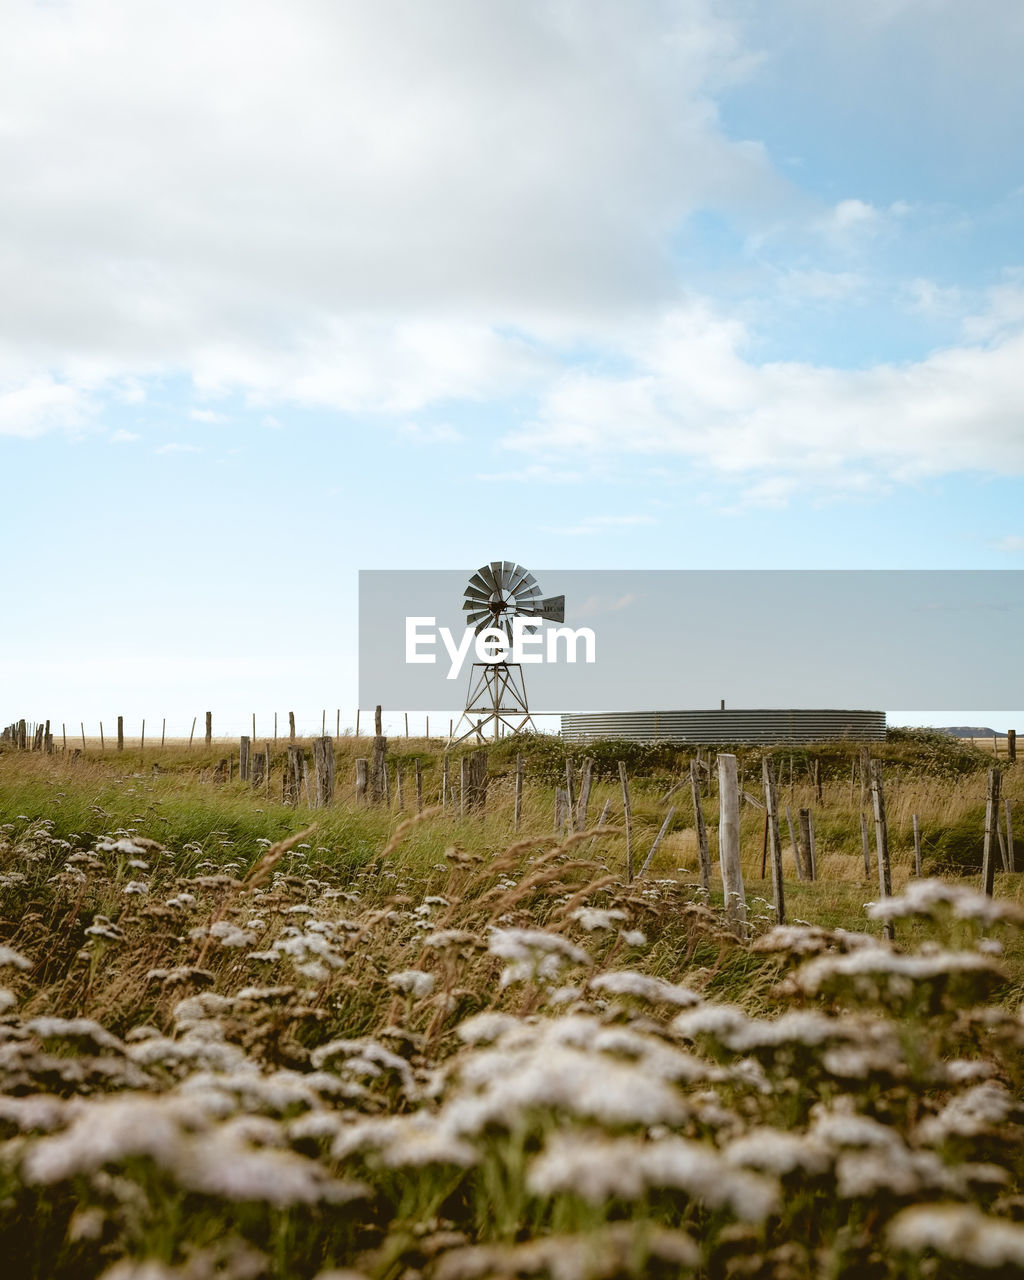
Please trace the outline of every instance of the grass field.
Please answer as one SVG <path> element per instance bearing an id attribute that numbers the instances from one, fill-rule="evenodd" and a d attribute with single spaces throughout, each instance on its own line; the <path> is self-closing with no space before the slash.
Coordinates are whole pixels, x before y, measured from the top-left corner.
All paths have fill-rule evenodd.
<path id="1" fill-rule="evenodd" d="M 854 749 L 842 744 L 774 753 L 782 806 L 815 812 L 819 880 L 799 881 L 782 821 L 789 926 L 773 929 L 770 882 L 760 879 L 763 814 L 745 802 L 741 830 L 749 925 L 741 938 L 724 923 L 718 874 L 701 890 L 688 787 L 662 799 L 689 761 L 680 748 L 594 744 L 598 770 L 587 833 L 553 832 L 554 785 L 564 776 L 565 745 L 555 738 L 503 742 L 492 750 L 486 815 L 438 811 L 441 744 L 395 739 L 388 765 L 403 768 L 406 810 L 354 808 L 350 788 L 367 740 L 338 740 L 336 802 L 324 810 L 281 804 L 279 754 L 268 790 L 212 780 L 229 744 L 67 755 L 0 752 L 0 1250 L 12 1275 L 142 1280 L 279 1277 L 457 1280 L 470 1277 L 1012 1275 L 1024 1268 L 1021 875 L 999 872 L 993 901 L 979 894 L 977 871 L 989 754 L 926 734 L 897 734 L 876 752 L 884 761 L 894 884 L 895 947 L 882 942 L 876 873 L 864 876 Z M 627 884 L 617 758 L 629 765 L 638 866 L 672 802 L 677 819 L 644 878 Z M 913 878 L 912 814 L 921 821 L 926 866 L 945 868 L 943 880 Z M 526 759 L 523 829 L 512 831 L 514 753 Z M 759 798 L 760 756 L 739 751 L 745 791 Z M 1002 787 L 1015 815 L 1024 791 L 1016 767 L 1005 768 Z M 714 863 L 718 800 L 710 783 L 704 801 Z M 416 816 L 411 777 L 420 760 L 427 810 Z M 609 831 L 591 834 L 606 798 Z M 821 800 L 812 784 L 812 760 L 820 760 Z"/>

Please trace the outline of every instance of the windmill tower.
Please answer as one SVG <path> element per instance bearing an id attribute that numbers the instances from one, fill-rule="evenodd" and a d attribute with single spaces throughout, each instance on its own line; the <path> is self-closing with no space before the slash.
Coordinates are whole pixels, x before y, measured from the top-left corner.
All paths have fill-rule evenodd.
<path id="1" fill-rule="evenodd" d="M 513 622 L 516 617 L 564 622 L 564 596 L 544 598 L 534 576 L 521 566 L 507 561 L 497 561 L 481 567 L 470 579 L 464 594 L 463 608 L 468 626 L 472 626 L 477 635 L 486 630 L 498 630 L 506 635 L 510 649 L 513 641 Z M 529 710 L 521 664 L 502 659 L 473 663 L 464 713 L 452 735 L 451 746 L 472 737 L 497 739 L 507 732 L 515 733 L 534 728 Z M 538 623 L 528 629 L 535 632 Z"/>

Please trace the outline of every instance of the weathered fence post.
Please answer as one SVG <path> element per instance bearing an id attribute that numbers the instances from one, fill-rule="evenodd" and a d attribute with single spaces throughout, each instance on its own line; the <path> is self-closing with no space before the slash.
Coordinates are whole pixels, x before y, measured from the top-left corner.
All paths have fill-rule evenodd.
<path id="1" fill-rule="evenodd" d="M 287 759 L 284 782 L 285 798 L 286 802 L 296 806 L 299 802 L 303 783 L 303 752 L 300 746 L 290 745 L 287 749 Z"/>
<path id="2" fill-rule="evenodd" d="M 402 768 L 400 763 L 396 763 L 395 769 L 396 775 L 396 810 L 401 811 L 404 807 L 404 794 Z"/>
<path id="3" fill-rule="evenodd" d="M 816 799 L 820 805 L 822 799 L 821 763 L 819 758 L 815 758 L 813 762 L 813 779 L 814 783 Z"/>
<path id="4" fill-rule="evenodd" d="M 627 857 L 626 870 L 626 878 L 628 884 L 632 882 L 634 869 L 633 854 L 632 815 L 626 765 L 624 761 L 618 761 L 618 767 L 623 799 Z"/>
<path id="5" fill-rule="evenodd" d="M 205 720 L 205 746 L 210 747 L 212 743 L 212 712 L 207 710 Z"/>
<path id="6" fill-rule="evenodd" d="M 240 743 L 239 766 L 239 776 L 241 781 L 248 781 L 250 777 L 250 736 L 240 736 Z"/>
<path id="7" fill-rule="evenodd" d="M 576 802 L 574 780 L 574 761 L 572 757 L 567 757 L 565 765 L 566 785 L 569 831 L 571 835 L 576 828 Z"/>
<path id="8" fill-rule="evenodd" d="M 735 755 L 724 753 L 717 755 L 719 793 L 719 855 L 727 919 L 740 929 L 746 923 L 746 907 L 740 853 L 739 798 L 738 789 L 737 759 Z"/>
<path id="9" fill-rule="evenodd" d="M 989 770 L 987 791 L 983 854 L 982 874 L 983 890 L 987 895 L 992 896 L 994 889 L 994 853 L 995 833 L 999 823 L 999 806 L 1001 775 L 998 768 Z"/>
<path id="10" fill-rule="evenodd" d="M 1016 731 L 1010 728 L 1007 732 L 1007 741 L 1008 759 L 1011 763 L 1016 761 Z"/>
<path id="11" fill-rule="evenodd" d="M 913 835 L 914 843 L 915 872 L 916 878 L 921 878 L 922 874 L 922 848 L 920 823 L 918 813 L 913 813 L 912 818 Z"/>
<path id="12" fill-rule="evenodd" d="M 103 754 L 105 747 L 103 724 L 101 720 L 99 723 L 99 728 L 101 747 L 101 754 Z M 22 745 L 24 748 L 24 721 L 21 722 L 22 730 Z"/>
<path id="13" fill-rule="evenodd" d="M 376 735 L 372 741 L 370 764 L 369 799 L 371 804 L 378 805 L 385 800 L 388 787 L 386 772 L 386 759 L 387 739 L 381 735 Z"/>
<path id="14" fill-rule="evenodd" d="M 165 745 L 166 725 L 166 716 L 162 719 L 161 742 L 161 749 L 163 749 Z"/>
<path id="15" fill-rule="evenodd" d="M 266 782 L 266 757 L 261 752 L 254 752 L 251 757 L 249 776 L 250 785 L 254 789 L 258 788 Z"/>
<path id="16" fill-rule="evenodd" d="M 871 872 L 870 845 L 867 818 L 865 812 L 861 809 L 860 816 L 860 820 L 862 848 L 865 870 L 865 876 L 869 881 Z"/>
<path id="17" fill-rule="evenodd" d="M 798 813 L 799 832 L 801 851 L 801 860 L 808 874 L 804 878 L 808 879 L 813 882 L 815 878 L 815 861 L 813 852 L 810 809 L 801 808 Z"/>
<path id="18" fill-rule="evenodd" d="M 523 789 L 523 756 L 517 753 L 516 760 L 513 822 L 515 832 L 519 832 L 521 826 Z"/>
<path id="19" fill-rule="evenodd" d="M 583 770 L 579 800 L 577 805 L 576 822 L 577 831 L 586 831 L 587 815 L 592 784 L 594 760 L 586 756 L 583 763 Z"/>
<path id="20" fill-rule="evenodd" d="M 871 792 L 874 818 L 880 891 L 883 897 L 892 897 L 891 873 L 887 835 L 887 827 L 881 762 L 874 759 L 871 763 Z M 895 939 L 895 923 L 890 919 L 883 924 L 883 935 L 890 940 Z"/>
<path id="21" fill-rule="evenodd" d="M 423 786 L 422 763 L 418 757 L 415 762 L 416 794 L 416 800 L 417 814 L 423 811 Z"/>
<path id="22" fill-rule="evenodd" d="M 692 760 L 690 766 L 690 784 L 698 846 L 699 866 L 702 887 L 706 891 L 710 892 L 710 858 L 707 833 L 701 798 L 698 761 Z"/>
<path id="23" fill-rule="evenodd" d="M 119 752 L 124 750 L 124 740 L 123 715 L 118 715 L 117 720 L 117 749 Z"/>
<path id="24" fill-rule="evenodd" d="M 765 754 L 762 758 L 762 777 L 765 799 L 769 852 L 777 923 L 785 924 L 785 914 L 784 889 L 775 779 L 773 763 L 769 756 Z"/>
<path id="25" fill-rule="evenodd" d="M 867 806 L 870 787 L 871 754 L 869 746 L 861 746 L 859 758 L 860 782 L 860 804 L 862 809 Z"/>
<path id="26" fill-rule="evenodd" d="M 368 797 L 369 773 L 369 760 L 365 758 L 356 758 L 355 763 L 356 776 L 355 785 L 355 798 L 357 804 L 366 804 Z"/>
<path id="27" fill-rule="evenodd" d="M 483 815 L 486 809 L 486 804 L 488 780 L 488 752 L 484 749 L 473 751 L 469 759 L 468 771 L 469 785 L 469 805 L 472 810 Z"/>
<path id="28" fill-rule="evenodd" d="M 375 736 L 382 736 L 382 705 L 376 705 L 374 714 L 375 724 Z"/>
<path id="29" fill-rule="evenodd" d="M 676 811 L 673 805 L 669 810 L 658 833 L 655 838 L 647 855 L 638 873 L 638 878 L 643 876 L 668 829 Z"/>
<path id="30" fill-rule="evenodd" d="M 451 802 L 450 762 L 447 752 L 443 755 L 442 770 L 441 805 L 443 810 L 450 806 Z"/>
<path id="31" fill-rule="evenodd" d="M 789 805 L 784 807 L 791 846 L 793 850 L 795 867 L 797 878 L 802 881 L 806 879 L 804 872 L 799 844 L 792 819 L 791 809 Z"/>
<path id="32" fill-rule="evenodd" d="M 1015 872 L 1015 859 L 1014 840 L 1010 798 L 1004 797 L 1005 815 L 1005 823 L 1007 848 L 1008 868 L 1010 872 Z"/>
<path id="33" fill-rule="evenodd" d="M 468 803 L 469 781 L 469 764 L 467 755 L 463 755 L 460 760 L 460 792 L 459 809 L 460 817 L 465 817 L 467 813 Z"/>
<path id="34" fill-rule="evenodd" d="M 315 803 L 317 807 L 326 807 L 332 803 L 335 784 L 335 760 L 332 740 L 329 736 L 323 735 L 314 741 L 313 748 L 315 791 Z"/>
<path id="35" fill-rule="evenodd" d="M 194 733 L 197 721 L 197 717 L 194 717 L 191 728 L 189 738 L 189 748 L 191 749 L 193 742 Z"/>
<path id="36" fill-rule="evenodd" d="M 80 722 L 81 735 L 82 743 L 82 748 L 83 756 L 86 749 L 86 741 L 84 727 L 84 722 Z"/>
<path id="37" fill-rule="evenodd" d="M 295 716 L 293 711 L 289 711 L 288 715 L 289 719 L 289 738 L 290 742 L 294 742 L 296 737 Z"/>
<path id="38" fill-rule="evenodd" d="M 18 747 L 21 751 L 26 749 L 27 733 L 26 719 L 20 719 L 18 723 Z M 102 751 L 102 742 L 101 749 Z"/>

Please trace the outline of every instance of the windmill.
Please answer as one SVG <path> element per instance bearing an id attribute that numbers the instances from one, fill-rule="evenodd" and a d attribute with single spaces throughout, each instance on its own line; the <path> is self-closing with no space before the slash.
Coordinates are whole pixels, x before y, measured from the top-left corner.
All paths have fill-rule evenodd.
<path id="1" fill-rule="evenodd" d="M 467 625 L 473 627 L 477 635 L 486 630 L 496 630 L 505 634 L 511 647 L 513 640 L 513 623 L 516 618 L 537 619 L 538 623 L 526 624 L 523 630 L 536 631 L 540 620 L 564 621 L 564 596 L 544 598 L 534 576 L 523 567 L 508 561 L 496 561 L 481 567 L 470 579 L 465 591 L 463 604 Z M 507 661 L 507 654 L 492 661 L 473 663 L 465 709 L 452 738 L 453 745 L 468 738 L 501 737 L 506 730 L 515 733 L 534 727 L 529 711 L 521 665 Z"/>

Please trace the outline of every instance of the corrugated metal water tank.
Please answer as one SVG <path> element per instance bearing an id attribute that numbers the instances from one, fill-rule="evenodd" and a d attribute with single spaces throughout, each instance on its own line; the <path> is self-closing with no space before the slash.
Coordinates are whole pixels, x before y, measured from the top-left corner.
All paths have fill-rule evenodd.
<path id="1" fill-rule="evenodd" d="M 886 733 L 886 712 L 865 710 L 813 710 L 799 709 L 761 710 L 723 709 L 700 711 L 688 710 L 609 713 L 575 713 L 561 715 L 561 734 L 566 740 L 582 742 L 598 739 L 622 739 L 638 741 L 674 741 L 704 745 L 730 743 L 759 745 L 792 744 L 838 740 L 883 741 Z"/>

